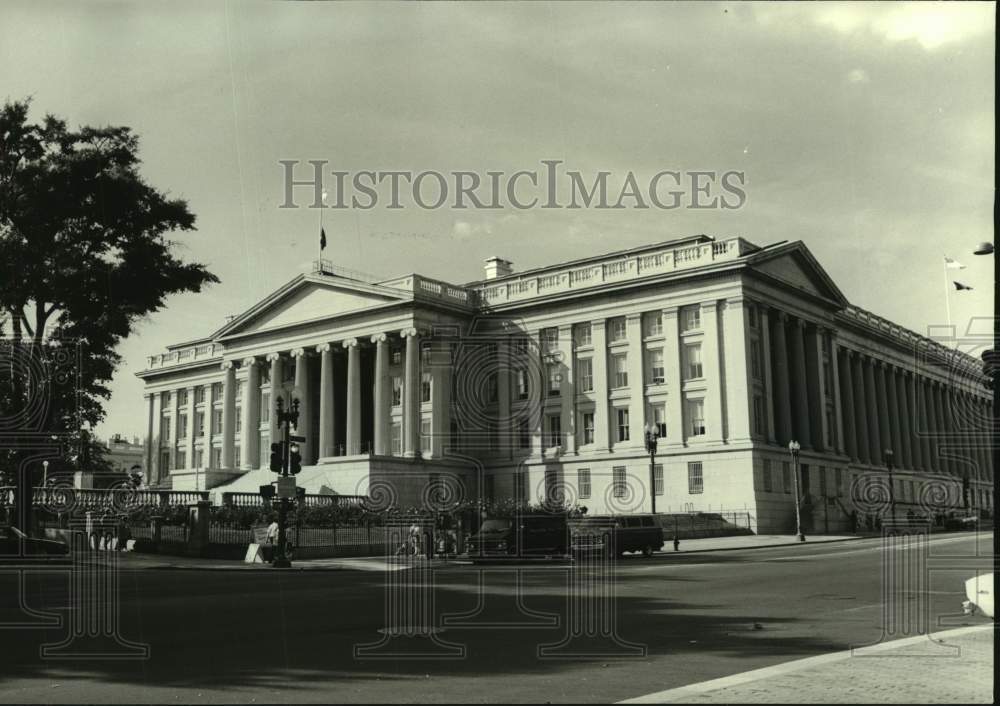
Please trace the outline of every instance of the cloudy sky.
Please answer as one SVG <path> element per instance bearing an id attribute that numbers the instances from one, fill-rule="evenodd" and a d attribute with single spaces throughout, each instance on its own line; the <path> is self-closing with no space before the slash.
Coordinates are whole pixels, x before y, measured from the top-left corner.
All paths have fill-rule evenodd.
<path id="1" fill-rule="evenodd" d="M 36 118 L 49 111 L 78 124 L 126 124 L 142 136 L 143 173 L 152 184 L 188 200 L 198 219 L 198 232 L 177 237 L 184 256 L 207 264 L 223 281 L 204 294 L 176 297 L 141 325 L 119 350 L 125 358 L 101 433 L 144 434 L 143 388 L 133 374 L 167 344 L 203 336 L 300 272 L 316 252 L 317 212 L 277 208 L 283 199 L 281 159 L 326 159 L 332 170 L 538 170 L 542 159 L 557 159 L 591 177 L 599 171 L 650 175 L 661 170 L 745 171 L 747 203 L 738 210 L 498 210 L 348 209 L 325 214 L 329 257 L 345 267 L 388 276 L 414 271 L 460 283 L 480 277 L 483 258 L 497 254 L 511 259 L 519 269 L 696 233 L 740 235 L 760 244 L 802 239 L 852 302 L 919 331 L 946 321 L 942 258 L 946 253 L 968 265 L 956 276 L 975 289 L 951 298 L 956 325 L 990 312 L 991 263 L 969 254 L 978 241 L 992 239 L 994 59 L 993 3 L 865 3 L 470 4 L 6 2 L 0 8 L 0 86 L 10 100 L 32 96 Z"/>

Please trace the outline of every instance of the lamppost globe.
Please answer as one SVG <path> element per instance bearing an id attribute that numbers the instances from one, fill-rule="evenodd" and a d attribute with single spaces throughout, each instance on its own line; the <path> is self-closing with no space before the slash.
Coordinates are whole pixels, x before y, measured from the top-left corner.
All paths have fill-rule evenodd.
<path id="1" fill-rule="evenodd" d="M 794 453 L 797 453 L 801 449 L 799 442 L 795 441 L 796 440 L 791 440 L 788 445 L 789 450 Z"/>

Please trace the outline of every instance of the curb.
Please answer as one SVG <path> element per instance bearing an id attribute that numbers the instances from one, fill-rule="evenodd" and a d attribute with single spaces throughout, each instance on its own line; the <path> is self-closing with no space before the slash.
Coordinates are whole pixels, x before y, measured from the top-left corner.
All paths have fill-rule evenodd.
<path id="1" fill-rule="evenodd" d="M 702 682 L 687 685 L 624 700 L 616 703 L 660 703 L 683 702 L 693 697 L 712 691 L 755 682 L 851 658 L 855 656 L 855 649 L 851 649 L 795 660 Z M 879 643 L 862 648 L 869 652 L 885 652 L 924 642 L 931 639 L 937 642 L 969 633 L 995 629 L 994 623 L 990 622 L 922 635 Z"/>
<path id="2" fill-rule="evenodd" d="M 865 539 L 869 539 L 871 537 L 855 536 L 850 537 L 842 537 L 837 539 L 809 542 L 808 540 L 804 542 L 794 541 L 755 546 L 725 547 L 701 549 L 692 549 L 688 550 L 682 549 L 676 552 L 664 550 L 653 555 L 670 556 L 685 554 L 728 551 L 755 550 L 794 546 L 818 546 Z"/>

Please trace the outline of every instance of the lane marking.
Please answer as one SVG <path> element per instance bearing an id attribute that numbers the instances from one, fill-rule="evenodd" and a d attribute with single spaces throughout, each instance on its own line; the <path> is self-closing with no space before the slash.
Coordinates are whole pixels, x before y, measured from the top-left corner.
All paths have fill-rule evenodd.
<path id="1" fill-rule="evenodd" d="M 853 657 L 854 651 L 849 649 L 842 651 L 796 660 L 728 676 L 653 693 L 621 701 L 616 703 L 656 703 L 683 702 L 695 696 L 708 692 L 749 683 L 843 660 Z M 955 637 L 968 633 L 995 629 L 993 622 L 972 626 L 885 642 L 865 647 L 865 653 L 887 651 L 926 641 L 932 638 L 937 641 Z"/>

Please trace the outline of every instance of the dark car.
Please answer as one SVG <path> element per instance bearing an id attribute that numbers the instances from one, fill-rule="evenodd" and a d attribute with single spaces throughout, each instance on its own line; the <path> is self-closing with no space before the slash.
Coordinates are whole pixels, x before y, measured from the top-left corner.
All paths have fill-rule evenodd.
<path id="1" fill-rule="evenodd" d="M 619 557 L 626 552 L 641 552 L 648 557 L 662 548 L 664 541 L 663 531 L 652 515 L 602 516 L 598 515 L 575 519 L 570 523 L 571 549 L 574 554 L 606 551 L 608 541 L 612 541 L 611 554 Z"/>
<path id="2" fill-rule="evenodd" d="M 66 544 L 56 541 L 29 537 L 14 526 L 0 526 L 0 561 L 37 560 L 64 560 L 68 558 L 69 548 Z"/>
<path id="3" fill-rule="evenodd" d="M 561 515 L 525 515 L 512 518 L 497 518 L 485 520 L 478 531 L 468 539 L 468 556 L 472 559 L 521 558 L 544 558 L 563 557 L 567 555 L 568 537 L 566 518 Z"/>

